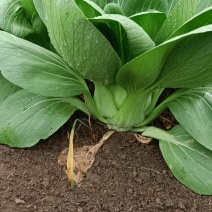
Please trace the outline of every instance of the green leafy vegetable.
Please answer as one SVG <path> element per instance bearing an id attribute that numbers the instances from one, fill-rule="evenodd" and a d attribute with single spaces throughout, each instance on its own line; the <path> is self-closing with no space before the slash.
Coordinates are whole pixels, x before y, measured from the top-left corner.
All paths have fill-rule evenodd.
<path id="1" fill-rule="evenodd" d="M 0 57 L 1 69 L 3 76 L 13 83 L 36 94 L 45 96 L 64 97 L 78 95 L 86 91 L 86 86 L 81 76 L 74 72 L 71 68 L 66 65 L 62 59 L 55 54 L 45 49 L 34 44 L 32 44 L 27 41 L 23 40 L 5 32 L 0 32 L 0 44 L 2 47 L 0 53 Z M 8 63 L 8 54 L 10 57 L 10 63 Z"/>
<path id="2" fill-rule="evenodd" d="M 164 41 L 178 28 L 185 22 L 189 19 L 195 14 L 195 10 L 198 2 L 198 0 L 186 0 L 188 1 L 183 0 L 179 0 L 176 4 L 174 8 L 165 21 L 158 34 L 156 38 L 156 42 L 159 43 L 163 42 Z"/>
<path id="3" fill-rule="evenodd" d="M 126 64 L 121 68 L 117 75 L 117 82 L 124 88 L 129 92 L 134 92 L 137 90 L 142 89 L 151 85 L 155 82 L 158 77 L 162 72 L 163 67 L 166 60 L 165 59 L 169 53 L 177 44 L 177 42 L 180 47 L 181 42 L 186 38 L 197 36 L 200 34 L 207 33 L 212 31 L 212 25 L 209 25 L 202 27 L 182 35 L 173 38 L 167 41 L 147 52 L 137 57 Z M 195 52 L 195 45 L 187 47 L 191 55 L 194 49 Z M 170 71 L 175 72 L 171 69 L 167 69 L 167 75 L 166 77 L 170 76 L 168 73 Z M 166 87 L 165 83 L 170 83 L 166 80 L 164 80 L 164 85 L 160 85 L 163 87 Z M 190 77 L 189 73 L 182 76 L 183 77 Z M 209 80 L 211 80 L 211 72 L 209 72 Z M 177 65 L 173 63 L 172 67 Z M 194 58 L 187 58 L 187 60 Z M 184 57 L 182 55 L 178 57 Z M 179 74 L 176 72 L 173 74 Z M 156 82 L 154 86 L 157 86 Z M 201 70 L 200 65 L 199 70 Z M 152 61 L 151 63 L 148 61 Z M 198 73 L 198 69 L 196 70 Z M 169 77 L 173 79 L 175 78 Z M 201 41 L 200 44 L 201 46 Z M 174 50 L 173 53 L 174 55 Z"/>
<path id="4" fill-rule="evenodd" d="M 137 24 L 143 28 L 152 39 L 154 42 L 155 40 L 156 35 L 157 37 L 158 32 L 160 29 L 162 25 L 166 19 L 166 14 L 159 11 L 153 10 L 149 10 L 151 11 L 148 11 L 137 13 L 134 15 L 130 16 L 130 19 L 137 23 Z"/>
<path id="5" fill-rule="evenodd" d="M 34 5 L 38 14 L 39 14 L 39 16 L 42 20 L 44 24 L 46 24 L 44 11 L 43 7 L 42 0 L 33 0 Z"/>
<path id="6" fill-rule="evenodd" d="M 27 35 L 32 33 L 33 31 L 33 27 L 26 13 L 19 0 L 1 0 L 0 5 L 0 28 L 8 32 L 21 37 L 25 37 Z"/>
<path id="7" fill-rule="evenodd" d="M 138 25 L 134 22 L 129 19 L 128 18 L 121 15 L 113 14 L 115 15 L 103 15 L 99 17 L 97 17 L 92 21 L 99 21 L 104 22 L 115 21 L 119 23 L 124 29 L 128 39 L 129 47 L 133 56 L 137 56 L 155 47 L 155 45 L 154 43 L 146 32 Z"/>
<path id="8" fill-rule="evenodd" d="M 4 78 L 0 72 L 0 86 L 1 84 L 0 93 L 0 104 L 11 95 L 20 89 L 18 86 L 16 86 L 9 81 Z"/>
<path id="9" fill-rule="evenodd" d="M 75 107 L 69 104 L 53 98 L 48 98 L 37 95 L 24 90 L 20 90 L 9 97 L 1 104 L 0 109 L 0 142 L 3 144 L 7 144 L 12 147 L 28 147 L 32 146 L 37 143 L 41 139 L 46 139 L 62 125 L 65 123 L 75 110 Z"/>
<path id="10" fill-rule="evenodd" d="M 180 126 L 175 126 L 171 131 L 167 132 L 161 130 L 156 128 L 150 128 L 142 135 L 151 136 L 160 140 L 160 148 L 165 159 L 168 165 L 175 176 L 179 180 L 189 188 L 199 193 L 200 194 L 211 195 L 212 183 L 211 177 L 212 171 L 212 165 L 211 167 L 212 159 L 212 152 L 201 145 L 196 141 Z"/>
<path id="11" fill-rule="evenodd" d="M 90 0 L 76 0 L 76 3 L 81 10 L 82 10 L 84 14 L 87 18 L 91 18 L 96 17 L 96 16 L 105 14 L 105 12 L 96 4 L 92 1 Z"/>
<path id="12" fill-rule="evenodd" d="M 106 84 L 114 82 L 115 76 L 121 65 L 120 60 L 110 44 L 102 34 L 89 22 L 76 5 L 73 1 L 65 1 L 43 0 L 44 12 L 45 10 L 47 27 L 53 44 L 55 48 L 58 52 L 71 67 L 76 71 L 80 73 L 87 79 L 101 83 Z M 59 31 L 61 33 L 56 33 Z M 63 13 L 60 11 L 63 10 Z M 54 13 L 54 16 L 51 14 Z"/>
<path id="13" fill-rule="evenodd" d="M 56 0 L 2 0 L 0 4 L 0 85 L 0 143 L 15 147 L 29 147 L 35 144 L 41 139 L 45 139 L 53 133 L 66 122 L 75 110 L 80 110 L 92 117 L 106 124 L 109 129 L 120 131 L 130 130 L 159 140 L 162 153 L 171 170 L 178 180 L 194 191 L 200 194 L 212 195 L 212 101 L 212 1 L 186 0 Z M 167 108 L 170 110 L 180 124 L 169 131 L 165 131 L 149 125 Z M 174 92 L 165 98 L 160 98 L 165 88 L 172 88 Z"/>
<path id="14" fill-rule="evenodd" d="M 196 140 L 197 141 L 204 146 L 209 149 L 212 150 L 212 144 L 211 140 L 212 136 L 212 132 L 211 128 L 212 124 L 212 88 L 210 87 L 211 88 L 194 89 L 189 91 L 189 90 L 182 94 L 171 102 L 169 103 L 169 107 L 174 115 L 178 121 L 190 135 L 192 135 Z"/>

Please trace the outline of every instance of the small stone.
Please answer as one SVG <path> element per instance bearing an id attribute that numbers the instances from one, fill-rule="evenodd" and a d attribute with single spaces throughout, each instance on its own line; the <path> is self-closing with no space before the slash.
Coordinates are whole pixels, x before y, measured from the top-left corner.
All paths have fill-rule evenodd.
<path id="1" fill-rule="evenodd" d="M 173 204 L 172 200 L 171 199 L 167 199 L 166 204 L 168 206 L 172 206 Z"/>
<path id="2" fill-rule="evenodd" d="M 161 204 L 161 202 L 160 198 L 156 198 L 156 200 L 157 204 Z"/>
<path id="3" fill-rule="evenodd" d="M 42 183 L 44 187 L 48 187 L 50 182 L 49 178 L 45 177 L 44 176 L 43 181 Z"/>
<path id="4" fill-rule="evenodd" d="M 180 209 L 185 209 L 186 208 L 183 202 L 179 202 L 178 206 L 179 206 Z"/>
<path id="5" fill-rule="evenodd" d="M 121 156 L 120 154 L 120 159 L 125 160 L 126 159 L 126 155 L 122 154 Z"/>
<path id="6" fill-rule="evenodd" d="M 83 208 L 79 207 L 81 208 L 78 208 L 77 212 L 83 212 Z"/>
<path id="7" fill-rule="evenodd" d="M 128 193 L 132 194 L 133 192 L 133 191 L 130 187 L 128 190 Z"/>
<path id="8" fill-rule="evenodd" d="M 131 212 L 133 210 L 133 206 L 131 206 L 128 211 L 129 212 Z"/>
<path id="9" fill-rule="evenodd" d="M 147 181 L 150 179 L 150 173 L 148 171 L 144 172 L 146 171 L 141 171 L 139 174 L 139 176 L 142 180 Z"/>
<path id="10" fill-rule="evenodd" d="M 15 199 L 15 203 L 18 204 L 24 204 L 27 203 L 23 200 L 19 199 Z"/>

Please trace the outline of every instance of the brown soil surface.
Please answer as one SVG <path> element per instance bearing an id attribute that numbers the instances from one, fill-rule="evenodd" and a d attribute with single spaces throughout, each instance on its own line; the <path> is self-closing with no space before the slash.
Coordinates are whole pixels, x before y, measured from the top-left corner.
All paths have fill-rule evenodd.
<path id="1" fill-rule="evenodd" d="M 33 148 L 25 149 L 14 149 L 1 145 L 0 148 L 0 212 L 90 212 L 138 212 L 142 211 L 147 212 L 167 211 L 174 212 L 188 211 L 192 212 L 199 211 L 208 212 L 212 211 L 212 197 L 198 195 L 189 190 L 177 181 L 173 176 L 162 158 L 157 141 L 147 144 L 142 144 L 136 141 L 132 133 L 115 133 L 104 145 L 97 154 L 95 163 L 89 171 L 80 188 L 71 191 L 63 168 L 58 165 L 57 161 L 61 151 L 68 146 L 67 131 L 71 124 L 67 124 L 47 140 L 41 142 Z M 75 135 L 75 146 L 79 146 L 93 144 L 88 128 L 81 126 L 77 131 Z M 95 131 L 99 133 L 99 140 L 106 129 L 101 125 L 95 125 Z"/>

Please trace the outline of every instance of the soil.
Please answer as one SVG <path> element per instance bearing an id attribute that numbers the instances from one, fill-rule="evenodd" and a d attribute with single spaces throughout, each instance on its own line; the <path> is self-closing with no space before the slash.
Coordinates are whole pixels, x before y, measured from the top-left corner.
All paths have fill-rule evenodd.
<path id="1" fill-rule="evenodd" d="M 203 196 L 196 194 L 185 187 L 175 179 L 163 159 L 159 149 L 158 142 L 154 141 L 149 144 L 140 144 L 130 132 L 116 133 L 109 139 L 99 151 L 96 156 L 96 160 L 84 180 L 81 186 L 71 192 L 64 169 L 58 165 L 58 158 L 62 150 L 68 146 L 68 140 L 67 133 L 72 125 L 68 123 L 46 141 L 42 141 L 34 147 L 27 149 L 14 149 L 1 145 L 0 150 L 0 212 L 90 212 L 138 212 L 143 211 L 147 212 L 166 211 L 187 211 L 191 212 L 200 211 L 208 212 L 212 211 L 212 197 L 208 196 Z M 86 145 L 95 144 L 88 129 L 80 124 L 75 134 L 75 147 Z M 103 125 L 93 122 L 94 132 L 93 134 L 100 139 L 106 129 Z"/>

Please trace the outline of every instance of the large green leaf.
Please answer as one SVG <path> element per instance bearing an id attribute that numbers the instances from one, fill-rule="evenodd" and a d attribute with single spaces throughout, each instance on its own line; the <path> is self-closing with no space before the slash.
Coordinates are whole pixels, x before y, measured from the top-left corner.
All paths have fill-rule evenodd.
<path id="1" fill-rule="evenodd" d="M 115 76 L 121 65 L 120 59 L 111 45 L 107 39 L 89 22 L 76 5 L 72 0 L 43 0 L 43 4 L 46 17 L 47 26 L 51 40 L 55 48 L 58 52 L 71 67 L 76 71 L 80 73 L 87 79 L 104 84 L 111 83 L 115 81 Z"/>
<path id="2" fill-rule="evenodd" d="M 121 3 L 120 4 L 120 5 L 123 9 L 124 13 L 128 16 L 130 16 L 140 12 L 151 10 L 158 10 L 158 11 L 166 13 L 168 8 L 167 1 L 165 0 L 116 0 Z"/>
<path id="3" fill-rule="evenodd" d="M 111 14 L 107 15 L 104 15 L 93 18 L 92 21 L 109 22 L 114 21 L 120 23 L 124 29 L 126 33 L 128 39 L 129 47 L 133 56 L 137 56 L 155 47 L 155 45 L 154 43 L 149 36 L 143 29 L 142 27 L 141 27 L 133 21 L 126 17 L 121 15 L 115 14 Z"/>
<path id="4" fill-rule="evenodd" d="M 168 6 L 167 16 L 169 16 L 169 15 L 174 8 L 177 3 L 179 0 L 167 0 Z"/>
<path id="5" fill-rule="evenodd" d="M 20 37 L 24 37 L 29 34 L 33 32 L 33 27 L 30 20 L 27 16 L 25 11 L 21 5 L 21 4 L 19 0 L 1 0 L 0 3 L 0 28 L 7 32 L 11 33 Z"/>
<path id="6" fill-rule="evenodd" d="M 46 25 L 45 16 L 43 7 L 42 0 L 33 0 L 33 2 L 35 6 L 37 13 L 38 11 L 39 16 L 42 20 L 45 25 Z"/>
<path id="7" fill-rule="evenodd" d="M 194 16 L 185 23 L 172 34 L 169 38 L 177 36 L 188 32 L 203 26 L 207 25 L 212 24 L 212 7 L 209 7 Z"/>
<path id="8" fill-rule="evenodd" d="M 183 92 L 181 96 L 168 103 L 168 106 L 175 117 L 179 123 L 183 126 L 185 130 L 201 144 L 212 151 L 212 87 L 210 88 L 206 88 L 194 89 Z"/>
<path id="9" fill-rule="evenodd" d="M 122 86 L 128 93 L 147 87 L 153 84 L 161 72 L 165 60 L 170 50 L 179 42 L 187 37 L 195 37 L 199 35 L 204 37 L 204 33 L 212 31 L 212 25 L 208 25 L 197 29 L 190 32 L 173 38 L 169 40 L 149 51 L 137 57 L 126 64 L 121 68 L 117 75 L 117 80 L 118 84 Z M 171 80 L 176 80 L 173 76 Z M 186 73 L 184 70 L 185 75 L 183 76 L 187 77 Z M 164 80 L 164 84 L 169 82 L 165 81 Z M 211 74 L 212 72 L 206 73 Z M 183 58 L 184 52 L 182 56 Z M 175 65 L 174 63 L 171 65 Z"/>
<path id="10" fill-rule="evenodd" d="M 198 2 L 198 0 L 179 0 L 176 4 L 174 8 L 170 14 L 167 18 L 160 30 L 156 38 L 156 43 L 160 43 L 159 44 L 163 42 L 174 32 L 183 24 L 195 14 L 195 10 Z"/>
<path id="11" fill-rule="evenodd" d="M 29 147 L 34 145 L 41 139 L 45 139 L 47 138 L 66 122 L 75 110 L 75 107 L 67 103 L 62 102 L 53 98 L 48 98 L 33 94 L 28 92 L 24 90 L 21 90 L 12 95 L 3 102 L 0 107 L 0 143 L 8 145 L 12 147 L 20 147 L 18 148 Z"/>
<path id="12" fill-rule="evenodd" d="M 75 1 L 77 5 L 83 13 L 87 18 L 93 18 L 97 16 L 105 14 L 105 12 L 100 8 L 102 7 L 100 7 L 92 1 L 90 0 L 75 0 Z"/>
<path id="13" fill-rule="evenodd" d="M 0 106 L 2 102 L 11 95 L 20 89 L 18 86 L 16 86 L 7 80 L 2 76 L 1 71 L 0 74 Z"/>
<path id="14" fill-rule="evenodd" d="M 2 72 L 3 76 L 13 83 L 31 92 L 45 96 L 63 97 L 74 96 L 83 93 L 86 89 L 85 84 L 83 79 L 69 67 L 65 63 L 59 56 L 41 47 L 2 31 L 0 31 L 0 69 Z"/>
<path id="15" fill-rule="evenodd" d="M 196 10 L 196 13 L 198 13 L 207 8 L 211 6 L 212 6 L 212 0 L 199 0 Z"/>
<path id="16" fill-rule="evenodd" d="M 201 34 L 191 37 L 189 37 L 178 43 L 171 51 L 167 57 L 165 63 L 163 67 L 161 77 L 160 75 L 159 82 L 160 80 L 159 86 L 165 88 L 165 87 L 180 88 L 192 88 L 209 85 L 212 81 L 212 33 L 208 32 L 209 33 Z"/>
<path id="17" fill-rule="evenodd" d="M 167 0 L 91 0 L 94 2 L 100 6 L 100 7 L 104 8 L 106 5 L 107 4 L 111 3 L 115 3 L 119 5 L 123 10 L 126 16 L 130 16 L 143 11 L 152 10 L 154 9 L 166 13 L 168 8 Z"/>
<path id="18" fill-rule="evenodd" d="M 153 40 L 154 40 L 163 23 L 166 19 L 166 14 L 158 11 L 152 10 L 154 11 L 149 11 L 138 13 L 129 17 L 129 18 L 135 22 L 145 30 L 152 39 Z"/>
<path id="19" fill-rule="evenodd" d="M 189 188 L 197 193 L 207 195 L 212 195 L 212 152 L 201 145 L 196 141 L 180 126 L 175 126 L 172 130 L 168 132 L 152 127 L 148 129 L 142 135 L 147 136 L 153 137 L 160 140 L 160 148 L 162 152 L 163 156 L 169 167 L 174 175 L 178 180 Z"/>

